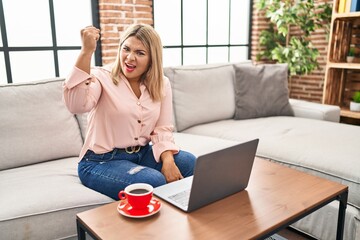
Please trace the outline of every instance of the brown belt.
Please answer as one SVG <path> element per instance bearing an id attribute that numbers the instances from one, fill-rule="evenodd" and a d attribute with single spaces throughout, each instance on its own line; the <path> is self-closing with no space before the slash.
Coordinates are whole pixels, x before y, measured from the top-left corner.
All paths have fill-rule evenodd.
<path id="1" fill-rule="evenodd" d="M 140 151 L 142 146 L 138 145 L 139 146 L 133 146 L 127 147 L 123 149 L 119 149 L 122 150 L 129 154 L 136 153 Z"/>

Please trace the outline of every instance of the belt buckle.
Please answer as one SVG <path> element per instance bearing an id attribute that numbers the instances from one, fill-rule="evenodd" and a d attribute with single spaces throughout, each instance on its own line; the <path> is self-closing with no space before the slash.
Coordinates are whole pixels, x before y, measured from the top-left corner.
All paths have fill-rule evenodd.
<path id="1" fill-rule="evenodd" d="M 141 148 L 141 146 L 133 146 L 129 147 L 126 147 L 125 150 L 126 153 L 130 154 L 139 152 Z"/>

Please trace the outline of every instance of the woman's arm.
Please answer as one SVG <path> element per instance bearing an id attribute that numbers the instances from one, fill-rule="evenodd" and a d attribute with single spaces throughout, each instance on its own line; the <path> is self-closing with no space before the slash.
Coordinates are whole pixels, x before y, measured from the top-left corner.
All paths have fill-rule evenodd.
<path id="1" fill-rule="evenodd" d="M 153 143 L 153 147 L 154 157 L 162 162 L 162 167 L 161 172 L 165 177 L 167 182 L 171 182 L 176 181 L 183 178 L 182 174 L 176 165 L 174 159 L 174 155 L 179 151 L 179 147 L 175 145 L 172 132 L 173 131 L 172 112 L 172 95 L 170 83 L 168 79 L 165 79 L 165 95 L 162 100 L 161 105 L 160 117 L 159 118 L 156 126 L 151 137 Z"/>
<path id="2" fill-rule="evenodd" d="M 173 117 L 172 108 L 172 95 L 170 83 L 166 77 L 165 82 L 165 95 L 162 100 L 161 104 L 160 115 L 156 123 L 155 128 L 151 134 L 151 140 L 153 144 L 153 153 L 156 161 L 160 161 L 160 155 L 166 151 L 171 151 L 174 155 L 179 151 L 179 147 L 175 144 L 173 136 L 173 122 L 172 115 Z"/>
<path id="3" fill-rule="evenodd" d="M 96 49 L 96 44 L 100 37 L 100 30 L 92 26 L 90 26 L 81 30 L 82 48 L 75 65 L 76 67 L 89 74 L 90 74 L 91 58 Z"/>
<path id="4" fill-rule="evenodd" d="M 164 151 L 161 155 L 161 157 L 160 157 L 163 164 L 161 171 L 164 176 L 165 176 L 166 180 L 168 183 L 182 179 L 183 177 L 180 171 L 176 165 L 174 161 L 173 152 L 171 151 Z"/>
<path id="5" fill-rule="evenodd" d="M 71 113 L 82 113 L 90 111 L 97 103 L 98 98 L 100 97 L 101 91 L 101 85 L 95 76 L 90 75 L 91 63 L 91 58 L 96 48 L 96 43 L 100 36 L 100 31 L 94 27 L 90 26 L 83 29 L 81 31 L 82 46 L 81 51 L 74 66 L 73 70 L 65 81 L 63 85 L 63 98 L 67 107 Z"/>

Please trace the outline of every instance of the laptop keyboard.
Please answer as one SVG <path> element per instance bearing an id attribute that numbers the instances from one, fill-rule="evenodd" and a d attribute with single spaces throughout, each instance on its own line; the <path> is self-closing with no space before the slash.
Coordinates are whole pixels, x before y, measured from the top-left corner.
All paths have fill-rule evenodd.
<path id="1" fill-rule="evenodd" d="M 169 196 L 170 199 L 177 203 L 186 208 L 188 207 L 188 205 L 190 194 L 190 189 L 187 189 L 187 190 L 177 193 L 173 195 Z"/>

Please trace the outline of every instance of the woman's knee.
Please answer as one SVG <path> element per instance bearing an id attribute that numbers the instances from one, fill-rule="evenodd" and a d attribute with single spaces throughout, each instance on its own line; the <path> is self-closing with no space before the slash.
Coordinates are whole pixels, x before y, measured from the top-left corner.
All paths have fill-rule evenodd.
<path id="1" fill-rule="evenodd" d="M 162 185 L 166 184 L 166 180 L 162 173 L 156 170 L 146 167 L 138 165 L 135 165 L 126 171 L 119 171 L 116 173 L 111 171 L 107 171 L 103 169 L 96 171 L 92 168 L 90 168 L 83 164 L 79 164 L 78 170 L 81 181 L 84 185 L 94 190 L 104 194 L 118 201 L 118 192 L 123 189 L 127 186 L 134 183 L 147 183 L 153 186 L 154 188 Z"/>
<path id="2" fill-rule="evenodd" d="M 152 171 L 156 173 L 157 174 L 153 174 L 151 178 L 149 178 L 150 183 L 148 183 L 154 187 L 154 188 L 165 184 L 167 183 L 166 180 L 165 176 L 160 172 L 156 170 Z"/>
<path id="3" fill-rule="evenodd" d="M 162 185 L 166 184 L 166 180 L 164 175 L 160 172 L 154 169 L 147 167 L 139 166 L 139 171 L 133 174 L 133 183 L 147 183 L 153 186 L 154 188 Z"/>

